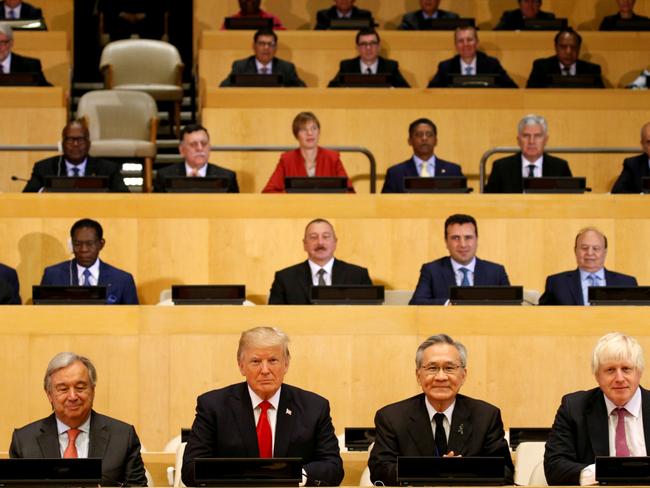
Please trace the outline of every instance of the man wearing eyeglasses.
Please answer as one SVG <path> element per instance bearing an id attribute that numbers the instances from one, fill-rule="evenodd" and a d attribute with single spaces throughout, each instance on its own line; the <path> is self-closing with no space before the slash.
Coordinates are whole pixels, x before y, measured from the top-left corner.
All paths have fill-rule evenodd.
<path id="1" fill-rule="evenodd" d="M 8 23 L 0 21 L 0 74 L 30 73 L 34 75 L 34 80 L 32 84 L 38 86 L 52 86 L 45 77 L 42 70 L 41 62 L 39 59 L 23 56 L 12 52 L 13 46 L 13 30 Z"/>
<path id="2" fill-rule="evenodd" d="M 107 286 L 107 304 L 139 304 L 133 276 L 100 260 L 99 255 L 105 244 L 102 227 L 98 221 L 85 218 L 74 223 L 70 231 L 71 242 L 74 259 L 46 267 L 40 285 L 75 286 Z"/>
<path id="3" fill-rule="evenodd" d="M 372 483 L 390 486 L 397 486 L 397 456 L 478 456 L 503 457 L 505 464 L 504 476 L 506 484 L 512 484 L 514 468 L 504 433 L 500 410 L 491 404 L 458 394 L 467 376 L 467 352 L 465 347 L 444 333 L 428 337 L 418 348 L 415 357 L 416 366 L 415 375 L 423 393 L 382 408 L 375 414 L 376 439 L 368 461 Z"/>
<path id="4" fill-rule="evenodd" d="M 340 81 L 340 75 L 345 74 L 365 74 L 369 75 L 384 74 L 388 75 L 387 82 L 393 87 L 402 88 L 406 88 L 410 87 L 409 83 L 405 80 L 400 71 L 398 62 L 384 58 L 378 55 L 381 49 L 379 33 L 371 28 L 363 28 L 356 34 L 356 43 L 359 56 L 353 59 L 341 60 L 338 72 L 328 85 L 328 87 L 339 87 L 343 86 Z"/>
<path id="5" fill-rule="evenodd" d="M 220 87 L 227 87 L 236 86 L 234 82 L 234 76 L 240 74 L 254 74 L 281 75 L 281 80 L 282 86 L 289 87 L 304 87 L 305 83 L 299 78 L 294 64 L 276 57 L 278 39 L 277 35 L 273 30 L 267 29 L 260 29 L 254 34 L 253 47 L 254 55 L 244 59 L 233 62 L 231 72 L 226 79 L 221 82 Z"/>

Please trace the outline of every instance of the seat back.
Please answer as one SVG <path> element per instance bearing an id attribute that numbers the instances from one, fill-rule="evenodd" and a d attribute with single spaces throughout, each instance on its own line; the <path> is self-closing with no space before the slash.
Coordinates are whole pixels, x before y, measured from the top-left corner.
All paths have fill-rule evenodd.
<path id="1" fill-rule="evenodd" d="M 176 459 L 174 475 L 174 482 L 173 486 L 177 488 L 178 487 L 183 487 L 185 486 L 181 479 L 183 460 L 184 452 L 187 442 L 182 442 L 178 447 L 176 454 Z"/>
<path id="2" fill-rule="evenodd" d="M 144 39 L 128 39 L 112 42 L 105 46 L 100 59 L 100 70 L 111 65 L 112 87 L 124 84 L 158 84 L 175 85 L 179 84 L 178 71 L 182 64 L 180 55 L 176 47 L 163 41 Z"/>
<path id="3" fill-rule="evenodd" d="M 516 485 L 528 485 L 533 471 L 538 464 L 543 461 L 545 446 L 545 442 L 523 442 L 518 445 L 516 449 L 516 461 L 514 481 Z"/>
<path id="4" fill-rule="evenodd" d="M 531 474 L 529 481 L 529 486 L 548 486 L 547 479 L 546 481 L 543 461 L 542 461 L 536 465 Z"/>
<path id="5" fill-rule="evenodd" d="M 413 290 L 384 290 L 384 305 L 408 305 L 410 300 L 413 295 Z"/>

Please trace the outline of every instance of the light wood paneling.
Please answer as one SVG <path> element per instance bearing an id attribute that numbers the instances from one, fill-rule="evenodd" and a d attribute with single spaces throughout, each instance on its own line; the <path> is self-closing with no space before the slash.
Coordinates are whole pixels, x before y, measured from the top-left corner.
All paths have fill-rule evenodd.
<path id="1" fill-rule="evenodd" d="M 39 0 L 33 4 L 42 9 L 49 31 L 67 31 L 72 37 L 73 31 L 73 0 Z"/>
<path id="2" fill-rule="evenodd" d="M 54 31 L 36 32 L 14 31 L 14 51 L 19 54 L 40 59 L 44 74 L 48 81 L 55 86 L 62 87 L 66 96 L 69 96 L 72 58 L 70 31 Z"/>

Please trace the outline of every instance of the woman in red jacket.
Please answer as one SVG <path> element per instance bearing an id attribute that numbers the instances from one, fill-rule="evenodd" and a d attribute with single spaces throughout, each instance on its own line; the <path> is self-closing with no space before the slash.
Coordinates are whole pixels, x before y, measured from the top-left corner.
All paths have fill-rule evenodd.
<path id="1" fill-rule="evenodd" d="M 320 124 L 316 116 L 310 112 L 301 112 L 294 119 L 292 126 L 293 133 L 299 144 L 297 149 L 282 154 L 278 164 L 262 192 L 267 193 L 285 192 L 285 177 L 330 177 L 335 176 L 348 178 L 348 192 L 355 192 L 342 163 L 338 152 L 326 149 L 318 146 L 320 131 Z"/>

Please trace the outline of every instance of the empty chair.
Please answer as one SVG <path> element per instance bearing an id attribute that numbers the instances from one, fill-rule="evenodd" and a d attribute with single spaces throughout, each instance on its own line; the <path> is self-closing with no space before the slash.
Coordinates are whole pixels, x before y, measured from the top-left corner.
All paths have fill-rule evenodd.
<path id="1" fill-rule="evenodd" d="M 176 47 L 166 42 L 147 39 L 127 39 L 109 43 L 103 50 L 100 61 L 100 68 L 104 77 L 105 88 L 109 89 L 130 90 L 146 92 L 157 101 L 166 103 L 170 105 L 170 126 L 174 128 L 176 136 L 180 136 L 180 108 L 183 97 L 182 76 L 184 67 Z"/>
<path id="2" fill-rule="evenodd" d="M 413 295 L 413 290 L 384 290 L 384 305 L 408 305 L 410 300 Z"/>
<path id="3" fill-rule="evenodd" d="M 547 479 L 546 481 L 543 461 L 540 461 L 534 468 L 531 474 L 528 485 L 531 486 L 548 486 Z"/>
<path id="4" fill-rule="evenodd" d="M 79 101 L 77 114 L 79 118 L 84 118 L 88 126 L 91 142 L 90 154 L 94 156 L 123 158 L 127 157 L 144 158 L 144 190 L 150 193 L 152 186 L 152 173 L 153 161 L 156 155 L 156 139 L 158 122 L 157 115 L 157 109 L 155 101 L 151 96 L 143 92 L 116 90 L 99 90 L 85 93 Z"/>
<path id="5" fill-rule="evenodd" d="M 514 481 L 515 485 L 528 485 L 533 471 L 538 464 L 543 461 L 545 446 L 545 442 L 521 442 L 516 449 L 516 461 Z"/>

